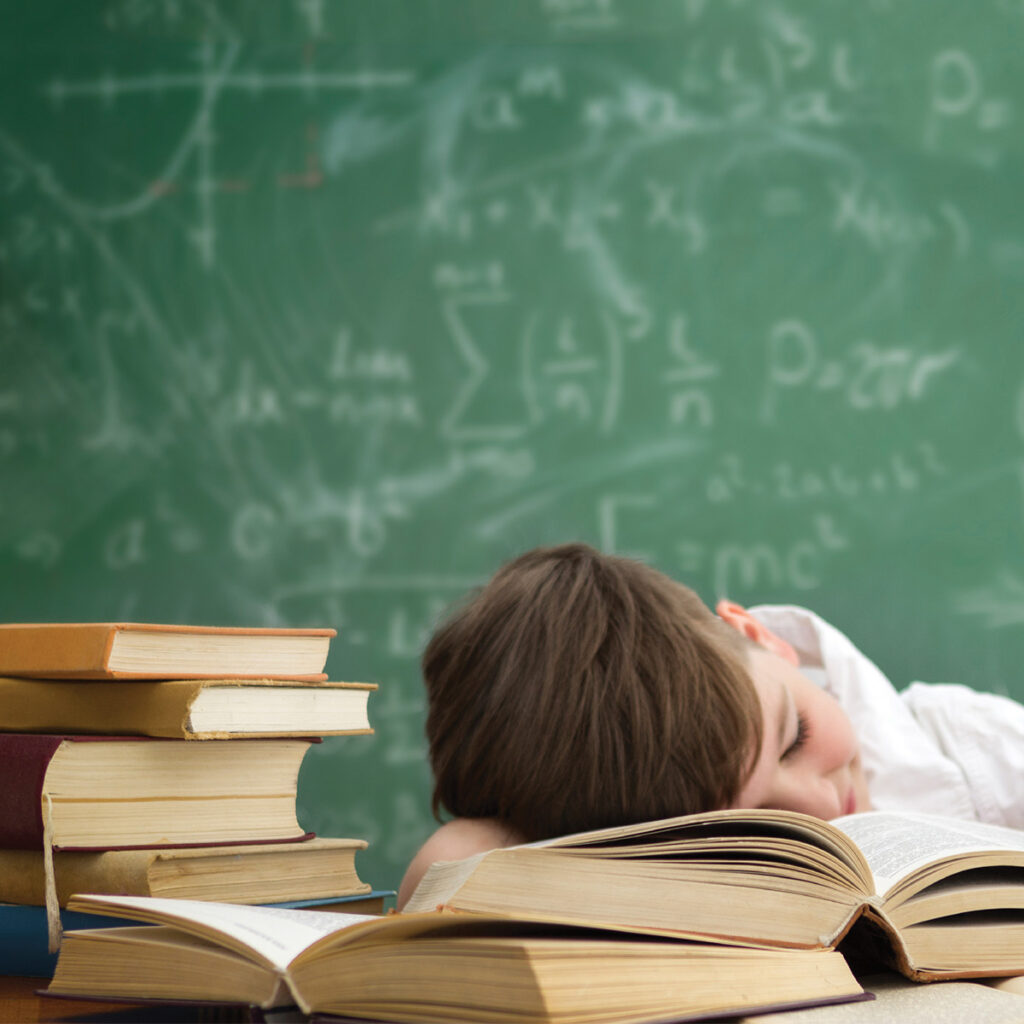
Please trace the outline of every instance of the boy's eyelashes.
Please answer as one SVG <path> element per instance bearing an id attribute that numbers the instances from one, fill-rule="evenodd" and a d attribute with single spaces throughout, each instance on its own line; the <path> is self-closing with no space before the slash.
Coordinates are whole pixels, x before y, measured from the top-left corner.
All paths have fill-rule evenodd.
<path id="1" fill-rule="evenodd" d="M 793 741 L 781 756 L 782 761 L 795 755 L 804 745 L 809 737 L 809 722 L 806 716 L 802 712 L 797 712 L 797 732 Z"/>

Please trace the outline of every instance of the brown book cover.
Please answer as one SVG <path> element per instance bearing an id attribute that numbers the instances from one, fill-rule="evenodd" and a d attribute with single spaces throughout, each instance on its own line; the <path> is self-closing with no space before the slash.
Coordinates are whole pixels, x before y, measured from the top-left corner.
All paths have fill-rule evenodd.
<path id="1" fill-rule="evenodd" d="M 0 790 L 0 846 L 18 849 L 36 849 L 43 847 L 43 822 L 41 806 L 45 775 L 52 756 L 64 741 L 63 737 L 50 735 L 34 736 L 7 734 L 0 737 L 0 776 L 3 780 Z"/>
<path id="2" fill-rule="evenodd" d="M 299 841 L 312 836 L 298 826 L 295 808 L 299 764 L 310 744 L 319 738 L 214 740 L 198 743 L 125 736 L 72 736 L 0 732 L 0 848 L 37 849 L 45 847 L 48 817 L 53 849 L 105 849 Z"/>
<path id="3" fill-rule="evenodd" d="M 201 679 L 197 680 L 136 680 L 127 685 L 121 681 L 49 679 L 0 677 L 0 722 L 5 730 L 36 733 L 128 735 L 194 740 L 223 739 L 258 735 L 263 737 L 348 735 L 373 732 L 368 719 L 368 699 L 377 684 L 278 680 Z"/>
<path id="4" fill-rule="evenodd" d="M 217 677 L 323 680 L 329 644 L 336 631 L 331 629 L 254 628 L 133 623 L 0 623 L 0 675 L 45 678 L 116 679 L 212 678 Z"/>

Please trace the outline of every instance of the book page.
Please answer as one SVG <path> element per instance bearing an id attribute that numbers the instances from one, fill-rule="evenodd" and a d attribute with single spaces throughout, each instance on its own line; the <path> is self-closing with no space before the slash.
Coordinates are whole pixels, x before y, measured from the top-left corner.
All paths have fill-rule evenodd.
<path id="1" fill-rule="evenodd" d="M 832 824 L 850 836 L 863 852 L 873 871 L 876 892 L 882 896 L 899 880 L 917 869 L 940 859 L 973 852 L 1007 850 L 1024 851 L 1024 832 L 981 823 L 913 813 L 867 812 L 833 819 Z"/>
<path id="2" fill-rule="evenodd" d="M 128 897 L 85 896 L 73 898 L 75 909 L 144 921 L 178 926 L 184 932 L 217 942 L 270 967 L 283 970 L 305 949 L 323 937 L 378 918 L 373 916 L 292 909 L 146 897 Z"/>

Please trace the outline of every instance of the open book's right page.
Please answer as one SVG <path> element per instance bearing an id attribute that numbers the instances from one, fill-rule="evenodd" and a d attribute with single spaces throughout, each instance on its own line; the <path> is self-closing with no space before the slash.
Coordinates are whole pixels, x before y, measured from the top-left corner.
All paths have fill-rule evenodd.
<path id="1" fill-rule="evenodd" d="M 1024 852 L 1024 832 L 971 821 L 964 821 L 925 814 L 881 812 L 865 812 L 835 819 L 831 823 L 851 837 L 864 854 L 873 872 L 876 893 L 884 897 L 895 884 L 914 871 L 941 858 L 984 851 L 1014 850 Z"/>

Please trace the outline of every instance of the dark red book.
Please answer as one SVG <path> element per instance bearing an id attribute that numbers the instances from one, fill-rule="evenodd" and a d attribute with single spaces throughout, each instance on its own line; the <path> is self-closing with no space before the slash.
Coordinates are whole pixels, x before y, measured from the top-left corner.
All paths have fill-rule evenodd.
<path id="1" fill-rule="evenodd" d="M 299 766 L 313 739 L 240 739 L 191 742 L 135 737 L 109 737 L 0 733 L 0 848 L 35 849 L 49 845 L 61 849 L 105 849 L 129 847 L 197 845 L 298 840 L 309 837 L 296 821 L 296 795 Z"/>

